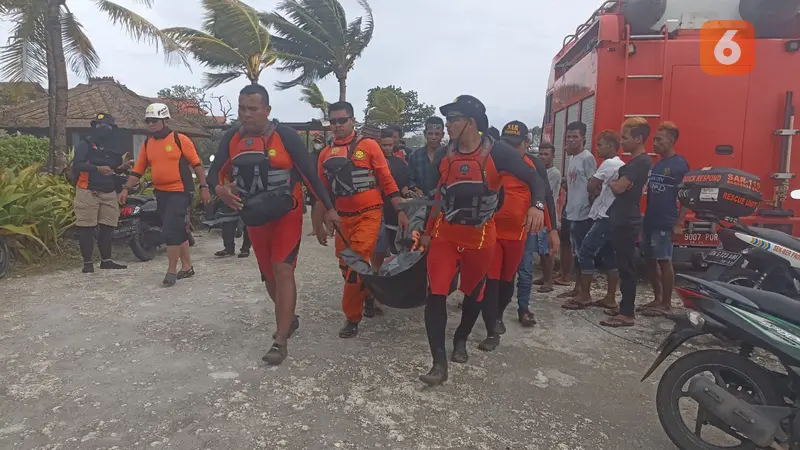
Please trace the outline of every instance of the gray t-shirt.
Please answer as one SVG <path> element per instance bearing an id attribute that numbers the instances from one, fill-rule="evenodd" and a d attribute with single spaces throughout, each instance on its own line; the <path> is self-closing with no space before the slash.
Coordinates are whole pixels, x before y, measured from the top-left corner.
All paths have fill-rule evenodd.
<path id="1" fill-rule="evenodd" d="M 568 195 L 566 209 L 566 218 L 571 221 L 581 221 L 589 219 L 591 204 L 588 193 L 588 181 L 595 174 L 597 167 L 597 163 L 595 158 L 590 151 L 584 151 L 571 157 L 569 162 L 567 174 L 567 183 Z"/>
<path id="2" fill-rule="evenodd" d="M 561 184 L 561 180 L 562 176 L 560 170 L 554 167 L 547 168 L 548 181 L 550 185 L 554 200 L 557 202 L 560 194 Z"/>

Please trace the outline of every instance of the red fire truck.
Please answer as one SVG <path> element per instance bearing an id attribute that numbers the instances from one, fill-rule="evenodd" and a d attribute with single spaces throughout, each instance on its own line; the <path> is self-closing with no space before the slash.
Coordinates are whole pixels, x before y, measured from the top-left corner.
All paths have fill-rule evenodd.
<path id="1" fill-rule="evenodd" d="M 566 158 L 563 151 L 566 125 L 579 119 L 588 127 L 586 148 L 595 152 L 594 134 L 604 129 L 619 130 L 624 119 L 637 116 L 647 118 L 654 130 L 663 121 L 672 121 L 680 128 L 680 137 L 675 149 L 687 159 L 692 169 L 709 166 L 734 167 L 761 177 L 765 199 L 756 216 L 745 218 L 744 223 L 774 228 L 800 236 L 800 220 L 793 210 L 800 207 L 800 202 L 787 197 L 787 192 L 800 186 L 795 174 L 800 172 L 800 138 L 794 139 L 794 110 L 800 91 L 800 0 L 614 0 L 606 2 L 572 34 L 564 38 L 563 47 L 554 58 L 549 78 L 542 140 L 552 142 L 555 148 L 555 165 L 564 173 Z M 700 29 L 707 20 L 747 20 L 755 29 L 755 66 L 749 74 L 734 76 L 707 75 L 700 64 Z M 691 213 L 682 239 L 676 242 L 675 258 L 679 261 L 701 263 L 703 252 L 719 243 L 712 223 L 695 221 Z M 652 149 L 652 137 L 647 147 Z"/>

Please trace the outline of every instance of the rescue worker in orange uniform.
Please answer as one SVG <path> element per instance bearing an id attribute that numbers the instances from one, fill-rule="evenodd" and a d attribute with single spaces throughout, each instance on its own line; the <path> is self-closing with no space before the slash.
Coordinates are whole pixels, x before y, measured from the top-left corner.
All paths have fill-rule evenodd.
<path id="1" fill-rule="evenodd" d="M 433 359 L 433 366 L 428 373 L 420 376 L 420 380 L 430 386 L 438 385 L 448 379 L 448 367 L 445 344 L 445 332 L 447 319 L 446 300 L 454 274 L 460 269 L 460 288 L 465 294 L 462 309 L 461 323 L 455 333 L 452 361 L 462 363 L 467 361 L 466 343 L 470 332 L 481 313 L 482 291 L 493 259 L 497 237 L 494 215 L 499 205 L 501 172 L 507 172 L 527 185 L 532 193 L 522 227 L 522 233 L 538 232 L 544 224 L 545 199 L 547 182 L 510 146 L 489 136 L 485 106 L 477 98 L 462 94 L 452 103 L 443 106 L 439 109 L 446 118 L 450 144 L 435 153 L 434 163 L 439 169 L 440 178 L 435 199 L 438 205 L 432 207 L 425 232 L 420 241 L 420 246 L 428 249 L 427 263 L 429 284 L 429 293 L 425 310 L 426 329 Z"/>
<path id="2" fill-rule="evenodd" d="M 482 306 L 482 311 L 488 337 L 478 345 L 480 350 L 493 351 L 500 344 L 500 336 L 506 332 L 502 318 L 504 311 L 511 301 L 514 293 L 514 279 L 524 254 L 527 233 L 524 229 L 525 212 L 530 202 L 531 194 L 527 185 L 511 175 L 503 174 L 501 181 L 503 193 L 503 204 L 495 216 L 497 239 L 493 261 L 489 271 Z M 501 139 L 516 150 L 526 164 L 536 169 L 540 177 L 547 180 L 547 172 L 542 161 L 526 152 L 531 142 L 527 126 L 519 121 L 512 121 L 503 127 Z M 558 216 L 550 184 L 546 183 L 546 191 L 545 202 L 546 206 L 544 226 L 550 231 L 548 235 L 551 247 L 557 250 L 559 246 L 558 234 L 553 219 Z M 531 312 L 522 312 L 519 317 L 521 324 L 527 321 L 536 322 Z"/>
<path id="3" fill-rule="evenodd" d="M 162 221 L 162 236 L 167 247 L 168 259 L 168 269 L 162 284 L 173 287 L 178 280 L 192 277 L 196 274 L 191 262 L 189 241 L 190 233 L 188 216 L 194 189 L 193 171 L 199 182 L 199 188 L 202 201 L 207 204 L 211 199 L 204 168 L 193 143 L 188 136 L 172 131 L 167 124 L 171 117 L 168 105 L 161 103 L 152 103 L 145 110 L 145 122 L 150 134 L 140 148 L 137 161 L 119 197 L 119 201 L 122 205 L 127 201 L 128 191 L 136 185 L 149 167 L 151 171 L 157 209 Z M 181 261 L 181 271 L 177 270 L 178 259 Z"/>
<path id="4" fill-rule="evenodd" d="M 365 288 L 355 272 L 349 269 L 340 257 L 340 253 L 348 246 L 366 261 L 372 256 L 380 233 L 384 195 L 388 197 L 398 214 L 398 230 L 406 230 L 409 218 L 398 208 L 402 198 L 381 148 L 375 140 L 358 136 L 354 131 L 355 120 L 352 104 L 345 102 L 338 102 L 330 105 L 328 109 L 330 122 L 334 136 L 333 143 L 321 151 L 318 164 L 319 176 L 335 198 L 335 205 L 341 219 L 341 234 L 335 237 L 336 256 L 340 258 L 340 268 L 345 281 L 342 302 L 343 311 L 347 321 L 339 333 L 339 338 L 351 338 L 357 336 L 367 297 Z M 320 224 L 321 210 L 317 207 L 312 213 L 319 243 L 327 246 L 327 236 L 333 235 L 334 230 L 330 228 L 326 231 Z"/>
<path id="5" fill-rule="evenodd" d="M 332 203 L 314 169 L 314 164 L 304 144 L 295 130 L 285 125 L 275 124 L 269 120 L 270 108 L 268 91 L 261 85 L 249 85 L 240 91 L 238 113 L 241 126 L 228 131 L 223 138 L 209 171 L 209 182 L 221 200 L 237 211 L 247 228 L 260 271 L 270 297 L 274 303 L 277 328 L 272 346 L 262 359 L 270 365 L 280 365 L 288 355 L 288 339 L 299 326 L 299 318 L 295 313 L 297 294 L 295 272 L 302 233 L 303 213 L 303 195 L 301 182 L 326 209 L 326 216 L 329 226 L 339 221 Z"/>

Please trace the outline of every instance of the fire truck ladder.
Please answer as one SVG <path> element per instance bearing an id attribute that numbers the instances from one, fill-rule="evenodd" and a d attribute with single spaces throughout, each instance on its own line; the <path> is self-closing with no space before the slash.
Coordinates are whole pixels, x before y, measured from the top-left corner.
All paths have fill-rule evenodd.
<path id="1" fill-rule="evenodd" d="M 623 118 L 626 119 L 634 117 L 653 118 L 657 119 L 663 117 L 664 94 L 665 90 L 663 81 L 666 68 L 667 56 L 667 40 L 669 40 L 669 34 L 666 26 L 662 27 L 661 34 L 653 35 L 631 35 L 630 25 L 626 25 L 626 39 L 624 72 L 623 85 L 623 97 L 622 101 L 623 109 Z M 632 80 L 659 80 L 661 83 L 661 89 L 660 104 L 657 113 L 635 114 L 630 114 L 624 113 L 627 103 L 628 83 Z M 635 54 L 635 46 L 632 41 L 653 41 L 658 40 L 663 41 L 662 60 L 662 67 L 661 74 L 629 74 L 629 61 L 632 54 Z"/>

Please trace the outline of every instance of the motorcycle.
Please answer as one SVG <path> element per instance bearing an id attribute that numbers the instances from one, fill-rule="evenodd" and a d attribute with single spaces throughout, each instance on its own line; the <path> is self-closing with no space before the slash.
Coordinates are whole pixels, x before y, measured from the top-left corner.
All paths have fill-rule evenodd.
<path id="1" fill-rule="evenodd" d="M 800 450 L 800 323 L 800 302 L 772 292 L 707 280 L 680 274 L 679 278 L 687 282 L 688 286 L 675 288 L 685 305 L 685 314 L 669 316 L 675 323 L 673 330 L 658 348 L 658 355 L 641 380 L 649 378 L 665 359 L 689 339 L 708 334 L 721 335 L 738 344 L 738 352 L 720 349 L 697 350 L 680 357 L 666 369 L 658 385 L 656 399 L 657 412 L 663 429 L 676 447 L 682 450 L 748 449 L 765 448 L 779 450 Z M 761 349 L 771 354 L 784 369 L 785 374 L 769 368 L 752 358 L 754 349 Z M 682 414 L 695 409 L 685 404 L 685 400 L 697 402 L 693 426 L 688 426 Z M 716 429 L 707 431 L 706 425 Z"/>
<path id="2" fill-rule="evenodd" d="M 154 195 L 148 194 L 131 194 L 121 209 L 119 223 L 113 234 L 115 240 L 127 240 L 132 253 L 141 261 L 149 261 L 155 257 L 159 246 L 164 245 L 161 218 L 157 211 L 157 203 Z M 189 246 L 195 246 L 195 240 L 190 231 L 189 236 Z M 141 189 L 150 187 L 153 183 L 147 182 Z M 136 188 L 132 192 L 137 192 Z"/>
<path id="3" fill-rule="evenodd" d="M 4 237 L 0 234 L 0 279 L 2 279 L 8 274 L 10 267 L 10 251 L 6 241 Z"/>

